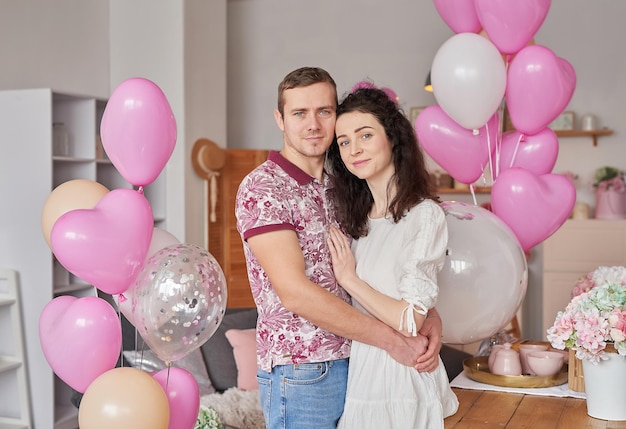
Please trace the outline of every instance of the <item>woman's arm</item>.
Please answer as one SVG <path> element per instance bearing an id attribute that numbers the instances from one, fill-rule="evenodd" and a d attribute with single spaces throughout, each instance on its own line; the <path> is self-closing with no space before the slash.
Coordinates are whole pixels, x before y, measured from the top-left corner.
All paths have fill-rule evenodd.
<path id="1" fill-rule="evenodd" d="M 405 335 L 415 335 L 421 328 L 429 308 L 433 307 L 438 293 L 437 274 L 441 267 L 447 243 L 447 227 L 444 215 L 440 208 L 432 204 L 416 207 L 419 224 L 414 219 L 410 220 L 416 225 L 414 233 L 407 236 L 404 248 L 398 251 L 409 255 L 408 262 L 402 266 L 403 274 L 398 286 L 402 299 L 395 299 L 376 290 L 356 275 L 356 262 L 350 250 L 347 238 L 337 228 L 330 231 L 329 241 L 335 274 L 339 283 L 371 314 Z M 437 316 L 436 310 L 433 315 Z"/>

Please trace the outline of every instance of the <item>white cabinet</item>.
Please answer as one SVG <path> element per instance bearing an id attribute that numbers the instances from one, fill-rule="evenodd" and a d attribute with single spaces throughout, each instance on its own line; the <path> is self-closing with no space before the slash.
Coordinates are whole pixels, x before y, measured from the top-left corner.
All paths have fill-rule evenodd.
<path id="1" fill-rule="evenodd" d="M 4 429 L 30 429 L 30 410 L 24 349 L 21 307 L 16 273 L 12 270 L 0 270 L 0 336 L 3 340 L 0 344 L 0 427 Z"/>
<path id="2" fill-rule="evenodd" d="M 543 270 L 541 294 L 542 303 L 541 307 L 542 333 L 544 340 L 546 330 L 553 324 L 558 311 L 562 311 L 571 299 L 571 291 L 578 278 L 600 266 L 626 265 L 626 220 L 590 220 L 569 220 L 554 234 L 543 242 Z"/>
<path id="3" fill-rule="evenodd" d="M 106 101 L 88 97 L 59 94 L 49 89 L 0 91 L 0 202 L 0 266 L 16 270 L 19 274 L 23 301 L 24 334 L 34 429 L 69 429 L 77 427 L 77 409 L 70 403 L 71 389 L 55 377 L 42 352 L 38 332 L 39 317 L 45 305 L 60 294 L 71 293 L 77 297 L 96 293 L 94 288 L 68 272 L 56 262 L 43 237 L 41 226 L 41 215 L 43 206 L 54 187 L 69 180 L 81 178 L 99 182 L 111 190 L 131 186 L 120 175 L 113 165 L 97 151 L 99 128 Z M 155 218 L 155 226 L 165 228 L 165 183 L 163 173 L 155 182 L 145 187 L 144 193 L 151 204 Z M 66 143 L 62 140 L 53 154 L 53 134 L 67 137 Z M 5 338 L 0 336 L 0 347 L 4 346 Z M 5 394 L 4 389 L 0 383 L 0 395 Z"/>

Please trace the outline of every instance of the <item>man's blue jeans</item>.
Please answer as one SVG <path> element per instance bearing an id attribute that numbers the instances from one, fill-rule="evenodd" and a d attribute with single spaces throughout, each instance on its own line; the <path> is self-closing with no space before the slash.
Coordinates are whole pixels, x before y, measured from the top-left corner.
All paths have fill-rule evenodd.
<path id="1" fill-rule="evenodd" d="M 343 412 L 347 384 L 348 364 L 348 359 L 342 359 L 327 362 L 305 363 L 290 365 L 282 365 L 274 367 L 270 373 L 258 369 L 257 376 L 260 393 L 261 404 L 265 418 L 267 429 L 335 429 L 338 421 Z"/>

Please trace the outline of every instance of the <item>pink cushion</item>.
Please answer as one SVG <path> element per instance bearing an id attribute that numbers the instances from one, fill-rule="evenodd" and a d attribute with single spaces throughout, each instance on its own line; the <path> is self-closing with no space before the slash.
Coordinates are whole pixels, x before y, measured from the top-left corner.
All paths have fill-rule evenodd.
<path id="1" fill-rule="evenodd" d="M 255 329 L 246 329 L 242 330 L 236 329 L 229 329 L 224 333 L 233 348 L 233 352 L 238 372 L 237 377 L 237 387 L 242 390 L 251 390 L 258 389 L 258 384 L 256 378 L 257 371 Z"/>

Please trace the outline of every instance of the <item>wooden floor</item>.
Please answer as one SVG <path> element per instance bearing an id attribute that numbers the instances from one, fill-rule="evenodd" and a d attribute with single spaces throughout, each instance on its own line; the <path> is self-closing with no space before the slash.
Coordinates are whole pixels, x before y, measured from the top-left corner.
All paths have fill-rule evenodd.
<path id="1" fill-rule="evenodd" d="M 587 415 L 586 403 L 583 399 L 540 396 L 453 388 L 459 400 L 459 409 L 456 414 L 445 419 L 445 429 L 487 428 L 530 429 L 575 429 L 582 428 L 605 429 L 626 429 L 626 421 L 617 422 L 594 419 Z"/>

